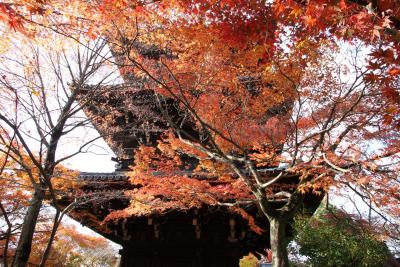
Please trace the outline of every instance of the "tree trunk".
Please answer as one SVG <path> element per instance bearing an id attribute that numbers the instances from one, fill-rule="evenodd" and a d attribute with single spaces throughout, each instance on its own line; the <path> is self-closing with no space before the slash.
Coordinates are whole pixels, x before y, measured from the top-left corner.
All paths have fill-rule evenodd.
<path id="1" fill-rule="evenodd" d="M 272 267 L 288 267 L 289 265 L 287 249 L 286 232 L 287 220 L 280 220 L 276 218 L 270 219 L 270 239 L 272 254 Z"/>
<path id="2" fill-rule="evenodd" d="M 39 267 L 44 267 L 47 260 L 50 254 L 52 244 L 54 240 L 56 233 L 58 229 L 60 220 L 59 221 L 60 213 L 60 212 L 57 208 L 54 220 L 53 225 L 49 239 L 44 252 L 42 256 L 41 263 L 40 261 Z"/>
<path id="3" fill-rule="evenodd" d="M 3 214 L 5 222 L 6 220 L 7 228 L 6 233 L 4 246 L 3 251 L 3 265 L 4 267 L 8 267 L 8 248 L 10 241 L 11 233 L 12 229 L 12 225 L 8 217 L 6 209 L 5 209 L 0 200 L 0 210 Z M 1 171 L 0 171 L 1 174 L 3 172 Z"/>
<path id="4" fill-rule="evenodd" d="M 31 250 L 33 238 L 34 233 L 36 224 L 44 196 L 44 189 L 36 189 L 34 194 L 31 200 L 26 214 L 24 220 L 16 252 L 13 267 L 25 267 L 27 264 Z"/>

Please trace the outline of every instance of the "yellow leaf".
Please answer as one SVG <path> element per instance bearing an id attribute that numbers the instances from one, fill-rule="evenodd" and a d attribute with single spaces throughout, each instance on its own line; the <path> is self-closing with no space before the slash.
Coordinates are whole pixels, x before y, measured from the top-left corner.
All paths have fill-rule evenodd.
<path id="1" fill-rule="evenodd" d="M 32 94 L 38 97 L 40 96 L 40 92 L 36 90 L 32 89 Z"/>
<path id="2" fill-rule="evenodd" d="M 302 11 L 302 9 L 300 8 L 294 8 L 289 15 L 295 17 L 297 17 L 301 15 Z"/>

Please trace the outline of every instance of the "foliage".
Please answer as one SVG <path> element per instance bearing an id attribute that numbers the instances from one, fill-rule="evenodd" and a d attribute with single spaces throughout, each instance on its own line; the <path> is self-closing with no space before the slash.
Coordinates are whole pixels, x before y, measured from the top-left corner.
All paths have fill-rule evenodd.
<path id="1" fill-rule="evenodd" d="M 11 264 L 11 260 L 15 255 L 16 246 L 18 242 L 19 235 L 22 225 L 22 220 L 28 206 L 33 190 L 27 174 L 19 168 L 17 163 L 12 158 L 18 156 L 13 153 L 7 154 L 2 152 L 0 160 L 1 166 L 4 166 L 0 182 L 1 206 L 5 209 L 0 212 L 0 255 L 9 258 L 8 263 Z M 46 266 L 114 266 L 116 259 L 113 251 L 110 245 L 104 238 L 83 234 L 77 231 L 76 228 L 67 224 L 63 224 L 58 231 Z M 47 246 L 48 240 L 53 226 L 51 222 L 52 220 L 48 210 L 42 211 L 39 217 L 33 244 L 33 249 L 30 255 L 28 262 L 31 266 L 39 266 L 43 253 Z M 78 184 L 75 178 L 77 173 L 60 165 L 56 169 L 54 177 L 54 188 L 56 192 L 63 191 L 73 190 Z M 23 163 L 28 164 L 28 156 Z M 5 141 L 6 135 L 2 135 L 2 140 Z M 6 216 L 11 225 L 6 223 Z M 35 173 L 35 169 L 32 165 L 32 172 Z M 38 180 L 36 175 L 31 178 Z M 7 145 L 2 142 L 1 147 Z"/>
<path id="2" fill-rule="evenodd" d="M 74 38 L 82 32 L 92 39 L 104 37 L 112 50 L 125 82 L 135 84 L 141 80 L 143 87 L 155 93 L 160 109 L 168 99 L 173 99 L 181 117 L 176 119 L 166 109 L 162 114 L 173 131 L 156 150 L 141 148 L 132 175 L 132 182 L 140 189 L 126 193 L 132 197 L 132 206 L 123 212 L 111 214 L 111 218 L 152 213 L 150 206 L 157 207 L 163 197 L 169 200 L 155 212 L 163 212 L 172 208 L 186 208 L 223 201 L 223 193 L 211 194 L 214 189 L 204 183 L 191 181 L 181 171 L 185 168 L 177 155 L 185 155 L 196 158 L 199 163 L 193 171 L 204 171 L 225 179 L 230 185 L 221 188 L 240 202 L 250 192 L 250 199 L 258 203 L 267 220 L 288 223 L 303 202 L 304 194 L 311 192 L 321 195 L 331 186 L 347 186 L 361 195 L 363 200 L 388 213 L 396 219 L 400 217 L 398 172 L 399 132 L 399 70 L 400 36 L 399 9 L 394 1 L 383 0 L 347 1 L 320 0 L 316 1 L 278 0 L 273 1 L 247 0 L 219 0 L 132 1 L 120 0 L 88 1 L 17 1 L 18 5 L 0 4 L 0 19 L 14 29 L 22 32 L 32 26 L 36 37 L 41 25 Z M 151 171 L 159 168 L 165 171 L 177 170 L 177 175 L 165 176 L 163 187 L 157 188 L 160 178 Z M 112 121 L 122 117 L 119 108 L 114 112 L 107 113 L 106 120 Z M 286 256 L 278 251 L 280 246 L 271 243 L 275 255 L 274 262 Z M 265 171 L 279 167 L 279 173 L 265 175 Z M 381 147 L 372 151 L 367 145 L 378 142 Z M 280 242 L 284 243 L 285 236 L 271 231 L 271 237 L 278 234 Z M 287 187 L 287 181 L 294 177 L 299 180 Z M 191 131 L 184 127 L 186 121 L 193 126 Z M 350 48 L 350 53 L 345 55 L 344 48 Z M 276 208 L 276 202 L 283 203 Z"/>
<path id="3" fill-rule="evenodd" d="M 98 267 L 115 266 L 117 259 L 115 249 L 109 244 L 107 240 L 101 237 L 95 237 L 91 235 L 83 234 L 77 231 L 74 226 L 66 224 L 61 227 L 60 228 L 54 241 L 52 250 L 45 266 L 53 266 L 62 267 L 66 266 L 71 267 L 85 266 Z M 33 248 L 28 261 L 28 266 L 37 266 L 40 264 L 42 256 L 47 244 L 47 240 L 51 231 L 51 225 L 49 220 L 43 220 L 43 217 L 39 225 L 40 231 L 35 235 L 35 239 L 33 243 Z M 11 242 L 8 251 L 9 258 L 8 263 L 10 264 L 15 252 L 16 238 Z M 0 241 L 0 253 L 3 254 L 4 244 L 3 240 Z"/>
<path id="4" fill-rule="evenodd" d="M 296 243 L 300 246 L 299 253 L 308 257 L 308 262 L 313 266 L 347 266 L 351 263 L 352 266 L 383 266 L 388 259 L 389 255 L 388 249 L 384 242 L 380 240 L 369 230 L 363 227 L 361 223 L 353 220 L 351 216 L 341 211 L 329 209 L 318 216 L 320 217 L 304 218 L 300 217 L 295 220 L 294 227 L 296 232 L 295 239 Z"/>
<path id="5" fill-rule="evenodd" d="M 135 163 L 130 174 L 130 182 L 135 188 L 132 190 L 126 190 L 124 194 L 131 198 L 130 204 L 126 209 L 111 212 L 106 218 L 106 221 L 118 218 L 125 218 L 135 216 L 148 216 L 154 214 L 161 214 L 178 210 L 184 211 L 194 209 L 200 209 L 206 206 L 215 206 L 243 201 L 247 203 L 252 202 L 253 196 L 246 188 L 242 181 L 235 179 L 227 175 L 222 179 L 211 172 L 203 172 L 205 171 L 194 172 L 188 168 L 182 160 L 177 152 L 172 149 L 169 144 L 164 141 L 160 141 L 157 147 L 142 146 L 135 152 Z M 241 208 L 233 205 L 229 207 L 232 213 L 236 213 L 249 220 L 250 229 L 258 233 L 263 232 L 258 226 L 254 224 L 254 220 Z"/>
<path id="6" fill-rule="evenodd" d="M 230 176 L 232 185 L 238 180 L 246 186 L 268 220 L 285 223 L 292 218 L 303 201 L 305 193 L 323 194 L 330 186 L 350 186 L 379 207 L 399 218 L 399 184 L 397 179 L 399 142 L 398 121 L 399 80 L 398 9 L 386 1 L 360 3 L 355 1 L 271 1 L 160 1 L 150 3 L 117 1 L 106 1 L 99 6 L 100 13 L 115 23 L 105 32 L 126 83 L 146 80 L 145 87 L 155 92 L 161 110 L 167 99 L 174 99 L 182 117 L 178 118 L 164 108 L 162 115 L 173 130 L 160 150 L 166 158 L 154 161 L 150 169 L 179 168 L 181 161 L 175 156 L 184 154 L 197 159 L 199 163 L 195 169 L 216 174 L 223 179 Z M 139 190 L 127 193 L 132 197 L 131 215 L 150 211 L 149 206 L 136 205 L 147 190 L 151 190 L 146 203 L 157 200 L 156 211 L 162 198 L 172 200 L 175 208 L 191 206 L 196 201 L 173 201 L 185 198 L 179 195 L 190 187 L 204 197 L 204 184 L 195 184 L 184 175 L 167 177 L 174 186 L 165 189 L 165 182 L 157 193 L 157 175 L 142 167 L 152 157 L 160 157 L 151 149 L 147 149 L 148 157 L 136 158 L 132 182 L 137 185 L 137 178 L 146 177 L 146 182 L 141 181 Z M 373 142 L 382 144 L 382 148 L 371 153 L 366 144 Z M 300 180 L 288 189 L 282 181 L 287 181 L 296 176 Z M 278 244 L 271 244 L 277 258 L 285 258 L 284 252 L 280 253 Z M 265 176 L 263 170 L 270 170 L 282 166 L 280 173 Z M 274 243 L 284 243 L 285 236 L 281 232 L 278 241 Z M 192 125 L 192 132 L 185 128 L 185 121 Z M 129 208 L 119 216 L 128 216 Z M 177 190 L 173 191 L 175 184 L 179 185 Z M 276 208 L 276 202 L 284 203 Z M 271 237 L 279 234 L 271 231 Z"/>
<path id="7" fill-rule="evenodd" d="M 26 174 L 18 168 L 18 164 L 11 158 L 17 156 L 13 153 L 7 154 L 3 153 L 0 162 L 1 166 L 4 166 L 0 182 L 1 206 L 5 209 L 0 212 L 0 256 L 7 256 L 9 265 L 14 256 L 22 224 L 23 217 L 29 204 L 29 200 L 33 192 L 31 184 Z M 114 266 L 115 257 L 112 248 L 104 238 L 83 234 L 77 231 L 76 228 L 67 224 L 63 224 L 58 231 L 46 266 L 81 266 L 85 264 L 88 266 Z M 33 249 L 27 264 L 34 266 L 39 266 L 44 250 L 46 249 L 48 240 L 52 229 L 52 219 L 48 210 L 42 211 L 39 217 L 33 244 Z M 77 187 L 77 182 L 74 177 L 75 173 L 59 164 L 55 173 L 54 179 L 54 187 L 56 191 L 72 190 Z M 11 224 L 7 225 L 5 217 Z M 33 179 L 38 179 L 34 175 Z M 27 164 L 28 160 L 24 162 Z"/>
<path id="8" fill-rule="evenodd" d="M 66 266 L 70 267 L 79 266 L 89 266 L 98 267 L 115 266 L 116 261 L 115 252 L 107 240 L 102 237 L 84 234 L 79 232 L 74 226 L 68 225 L 62 225 L 58 231 L 54 242 L 53 247 L 46 266 Z M 46 241 L 50 232 L 49 231 L 41 237 L 43 238 L 37 238 L 29 262 L 30 264 L 37 265 L 40 263 L 41 257 L 46 247 Z M 50 224 L 46 227 L 51 230 Z"/>

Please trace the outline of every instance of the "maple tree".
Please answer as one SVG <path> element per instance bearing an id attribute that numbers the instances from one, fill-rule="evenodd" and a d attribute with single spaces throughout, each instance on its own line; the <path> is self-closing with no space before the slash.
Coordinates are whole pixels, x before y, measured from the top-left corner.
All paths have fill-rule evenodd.
<path id="1" fill-rule="evenodd" d="M 395 217 L 399 217 L 397 172 L 399 113 L 399 9 L 395 2 L 386 0 L 374 1 L 305 1 L 283 0 L 268 2 L 255 0 L 249 1 L 137 1 L 112 0 L 82 4 L 85 9 L 93 11 L 84 27 L 84 31 L 92 38 L 106 36 L 123 77 L 132 76 L 148 80 L 147 87 L 156 92 L 161 110 L 165 99 L 172 98 L 177 103 L 185 121 L 193 123 L 195 132 L 189 132 L 166 109 L 163 114 L 173 130 L 156 149 L 144 148 L 137 156 L 131 182 L 146 185 L 138 192 L 128 192 L 134 199 L 141 200 L 126 210 L 110 215 L 117 217 L 152 211 L 143 202 L 157 204 L 160 212 L 171 207 L 189 208 L 202 203 L 217 204 L 225 199 L 205 183 L 190 180 L 179 172 L 182 167 L 177 155 L 186 154 L 200 161 L 197 171 L 222 176 L 233 187 L 225 187 L 235 198 L 256 201 L 271 224 L 271 244 L 274 266 L 288 266 L 284 229 L 301 205 L 306 191 L 322 194 L 331 186 L 349 186 L 373 203 Z M 162 183 L 162 192 L 172 200 L 162 204 L 157 197 L 157 181 L 152 173 L 154 169 L 166 172 L 175 171 L 178 175 L 164 175 L 169 183 Z M 297 175 L 301 179 L 294 188 L 283 188 L 281 181 L 291 175 Z M 266 175 L 264 171 L 279 168 L 279 173 L 273 177 Z M 367 147 L 368 143 L 376 142 L 378 149 Z M 346 47 L 350 47 L 350 55 L 342 53 Z M 178 184 L 182 195 L 173 190 Z M 160 152 L 167 156 L 157 161 Z M 196 192 L 189 198 L 188 190 Z M 276 208 L 275 202 L 285 203 Z"/>
<path id="2" fill-rule="evenodd" d="M 273 88 L 247 88 L 238 82 L 230 87 L 228 82 L 217 81 L 220 70 L 226 67 L 226 63 L 220 68 L 208 62 L 201 67 L 210 66 L 202 74 L 206 81 L 211 76 L 216 79 L 211 82 L 222 86 L 212 86 L 200 80 L 196 88 L 190 83 L 185 86 L 185 74 L 183 80 L 174 75 L 172 82 L 167 75 L 178 73 L 174 68 L 178 59 L 172 59 L 166 74 L 162 72 L 157 81 L 165 81 L 158 92 L 178 100 L 192 117 L 201 135 L 193 137 L 169 119 L 176 134 L 169 135 L 166 142 L 175 153 L 165 149 L 165 144 L 160 143 L 157 149 L 167 156 L 159 160 L 153 148 L 147 149 L 145 158 L 138 152 L 133 171 L 132 183 L 144 186 L 140 189 L 132 192 L 133 205 L 124 211 L 112 215 L 129 216 L 175 208 L 185 208 L 198 207 L 197 197 L 204 203 L 216 204 L 222 201 L 221 192 L 214 192 L 207 185 L 179 175 L 179 159 L 175 154 L 187 154 L 200 160 L 198 170 L 213 173 L 217 176 L 230 176 L 231 186 L 240 183 L 238 187 L 223 188 L 238 200 L 255 200 L 248 194 L 252 192 L 271 225 L 270 230 L 274 262 L 283 266 L 287 264 L 284 231 L 286 225 L 299 209 L 306 192 L 323 193 L 331 186 L 356 185 L 370 196 L 375 205 L 383 207 L 398 217 L 398 191 L 396 154 L 398 150 L 397 126 L 381 123 L 386 115 L 385 108 L 390 102 L 383 101 L 374 82 L 365 83 L 364 78 L 368 80 L 368 73 L 357 66 L 352 71 L 332 63 L 335 48 L 327 47 L 315 49 L 303 43 L 297 52 L 307 56 L 307 50 L 311 52 L 307 68 L 302 69 L 297 61 L 301 56 L 291 55 L 287 62 L 276 62 L 265 75 L 266 84 L 273 84 Z M 362 139 L 386 142 L 382 154 L 368 152 L 368 147 L 362 147 Z M 296 189 L 279 187 L 280 181 L 293 174 L 301 177 Z M 165 173 L 167 181 L 143 175 L 156 170 Z M 276 177 L 266 176 L 264 170 L 277 168 L 279 163 L 282 167 Z M 342 81 L 341 72 L 356 75 L 347 81 Z M 385 158 L 395 161 L 386 167 L 378 163 Z M 272 204 L 284 200 L 286 205 L 276 207 Z M 155 197 L 161 194 L 172 202 Z M 244 181 L 249 191 L 243 194 Z M 385 190 L 383 185 L 390 183 L 391 187 Z M 213 58 L 208 48 L 208 58 Z M 221 55 L 221 47 L 215 52 Z M 148 162 L 153 162 L 154 166 L 148 166 Z M 236 76 L 238 72 L 228 71 Z M 373 192 L 382 192 L 380 196 Z M 207 76 L 207 70 L 212 74 Z M 193 90 L 200 91 L 193 94 Z M 146 71 L 153 66 L 149 65 Z"/>
<path id="3" fill-rule="evenodd" d="M 91 4 L 80 1 L 70 1 L 68 2 L 56 0 L 11 0 L 0 2 L 0 22 L 13 32 L 15 36 L 20 33 L 29 38 L 34 38 L 41 35 L 49 29 L 54 32 L 63 35 L 67 34 L 71 37 L 77 38 L 82 32 L 82 27 L 85 23 L 86 18 L 81 15 L 91 10 Z"/>
<path id="4" fill-rule="evenodd" d="M 287 224 L 299 210 L 306 192 L 322 194 L 331 186 L 356 185 L 376 206 L 382 207 L 398 218 L 398 182 L 396 178 L 398 145 L 398 62 L 397 9 L 390 10 L 390 2 L 380 14 L 367 3 L 362 5 L 348 1 L 314 1 L 305 3 L 293 1 L 275 1 L 269 4 L 262 1 L 190 1 L 160 2 L 145 5 L 138 2 L 111 1 L 102 3 L 109 9 L 121 11 L 116 18 L 110 11 L 109 19 L 118 22 L 107 34 L 123 76 L 145 77 L 151 81 L 147 86 L 158 94 L 159 106 L 163 106 L 164 97 L 173 99 L 177 102 L 185 120 L 193 122 L 197 133 L 189 132 L 165 109 L 163 114 L 175 132 L 166 141 L 178 154 L 186 154 L 200 161 L 199 169 L 220 174 L 215 167 L 208 168 L 213 161 L 222 166 L 222 170 L 236 182 L 237 178 L 244 183 L 269 221 L 274 266 L 288 265 L 284 230 Z M 161 213 L 163 208 L 157 196 L 157 179 L 140 179 L 147 168 L 140 170 L 141 161 L 139 157 L 135 163 L 132 182 L 143 185 L 141 190 L 132 193 L 132 198 L 156 203 Z M 211 190 L 184 177 L 177 178 L 171 175 L 171 183 L 187 196 L 186 186 L 200 192 Z M 195 198 L 188 202 L 174 190 L 172 194 L 181 201 L 178 206 L 171 194 L 171 189 L 163 182 L 159 192 L 172 198 L 172 203 L 164 204 L 188 208 L 196 202 Z M 268 190 L 292 174 L 298 174 L 300 181 L 294 189 Z M 155 162 L 156 169 L 168 173 L 171 165 L 181 165 L 175 156 Z M 137 203 L 119 215 L 124 216 L 146 212 L 146 206 Z M 276 168 L 281 170 L 276 177 L 265 175 L 262 170 Z M 379 143 L 380 149 L 368 149 L 367 142 Z M 278 201 L 285 203 L 277 207 L 272 204 Z M 149 150 L 150 158 L 155 157 L 154 150 Z M 124 9 L 118 7 L 117 2 L 121 5 L 126 4 Z M 347 55 L 344 50 L 347 46 L 350 50 Z"/>

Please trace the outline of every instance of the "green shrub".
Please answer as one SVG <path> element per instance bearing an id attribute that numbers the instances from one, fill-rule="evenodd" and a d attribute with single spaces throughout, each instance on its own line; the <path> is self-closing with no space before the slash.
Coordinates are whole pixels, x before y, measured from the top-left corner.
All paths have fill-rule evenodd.
<path id="1" fill-rule="evenodd" d="M 295 238 L 296 243 L 300 246 L 299 253 L 308 257 L 308 263 L 314 266 L 333 266 L 337 267 L 352 266 L 379 267 L 384 266 L 389 254 L 388 249 L 384 242 L 377 240 L 375 236 L 369 232 L 365 230 L 362 224 L 351 219 L 351 217 L 340 211 L 333 210 L 332 212 L 326 211 L 317 218 L 298 218 L 295 220 L 294 227 L 296 233 Z"/>

